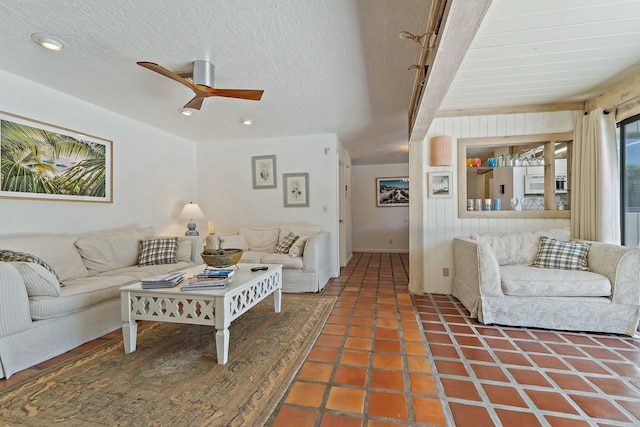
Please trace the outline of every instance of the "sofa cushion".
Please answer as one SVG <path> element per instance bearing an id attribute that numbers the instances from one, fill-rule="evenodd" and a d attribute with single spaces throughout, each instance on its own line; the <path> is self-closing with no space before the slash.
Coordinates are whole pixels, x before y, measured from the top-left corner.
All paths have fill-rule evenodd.
<path id="1" fill-rule="evenodd" d="M 244 251 L 241 258 L 240 262 L 243 263 L 260 263 L 262 258 L 269 254 L 270 253 L 258 251 Z"/>
<path id="2" fill-rule="evenodd" d="M 75 244 L 90 274 L 94 275 L 98 273 L 137 264 L 139 256 L 139 241 L 150 238 L 154 235 L 149 236 L 147 232 L 148 228 L 142 229 L 132 229 L 112 232 L 84 237 L 79 238 Z"/>
<path id="3" fill-rule="evenodd" d="M 58 296 L 60 293 L 60 284 L 56 276 L 50 271 L 41 265 L 33 262 L 11 262 L 16 268 L 22 276 L 28 296 Z"/>
<path id="4" fill-rule="evenodd" d="M 607 277 L 593 272 L 537 268 L 529 266 L 510 265 L 500 267 L 500 273 L 503 291 L 505 295 L 513 296 L 550 297 L 608 297 L 611 293 L 611 284 Z"/>
<path id="5" fill-rule="evenodd" d="M 296 236 L 308 236 L 320 233 L 322 231 L 322 227 L 319 225 L 283 225 L 279 227 L 280 229 L 280 234 L 279 241 L 282 241 L 289 233 L 293 233 Z"/>
<path id="6" fill-rule="evenodd" d="M 74 243 L 78 240 L 77 236 L 55 235 L 40 235 L 4 238 L 0 239 L 0 249 L 6 249 L 21 252 L 25 252 L 36 256 L 51 266 L 57 275 L 61 282 L 70 279 L 85 277 L 89 274 Z"/>
<path id="7" fill-rule="evenodd" d="M 266 255 L 261 258 L 260 262 L 266 264 L 282 264 L 284 270 L 303 270 L 303 260 L 299 257 L 292 257 L 286 254 L 271 253 Z"/>
<path id="8" fill-rule="evenodd" d="M 277 246 L 275 252 L 279 254 L 287 254 L 289 251 L 291 247 L 298 238 L 299 237 L 290 232 Z"/>
<path id="9" fill-rule="evenodd" d="M 552 229 L 552 230 L 528 232 L 522 232 L 491 234 L 472 234 L 471 238 L 480 242 L 489 244 L 494 251 L 500 265 L 523 264 L 528 265 L 532 265 L 535 260 L 538 249 L 539 237 L 546 236 L 563 241 L 568 241 L 570 237 L 569 229 Z"/>
<path id="10" fill-rule="evenodd" d="M 294 243 L 289 250 L 288 254 L 293 257 L 299 257 L 303 256 L 306 243 L 309 237 L 309 236 L 304 235 L 302 236 L 298 236 L 298 238 Z"/>
<path id="11" fill-rule="evenodd" d="M 249 249 L 247 242 L 244 236 L 236 234 L 231 235 L 227 235 L 218 237 L 220 241 L 220 248 L 225 249 L 241 249 L 245 251 Z M 212 249 L 218 249 L 217 247 Z"/>
<path id="12" fill-rule="evenodd" d="M 534 267 L 556 269 L 588 271 L 587 262 L 587 258 L 590 247 L 590 243 L 582 242 L 561 242 L 541 235 L 540 239 L 538 252 L 534 263 Z"/>
<path id="13" fill-rule="evenodd" d="M 178 243 L 178 237 L 167 237 L 148 240 L 142 240 L 140 254 L 138 264 L 141 266 L 163 264 L 174 264 L 177 262 L 176 255 Z"/>
<path id="14" fill-rule="evenodd" d="M 137 265 L 118 269 L 101 273 L 98 275 L 99 277 L 116 276 L 128 276 L 134 279 L 139 280 L 155 275 L 171 273 L 179 271 L 193 266 L 193 262 L 178 262 L 175 264 L 163 264 L 144 266 L 142 267 Z"/>
<path id="15" fill-rule="evenodd" d="M 57 281 L 59 282 L 59 279 L 53 268 L 45 262 L 39 258 L 31 254 L 2 249 L 0 249 L 0 261 L 7 262 L 26 262 L 36 264 L 41 266 L 54 275 Z"/>
<path id="16" fill-rule="evenodd" d="M 239 228 L 239 234 L 243 236 L 246 240 L 249 250 L 267 252 L 271 253 L 274 252 L 279 241 L 280 230 L 277 228 Z"/>
<path id="17" fill-rule="evenodd" d="M 65 287 L 61 288 L 60 295 L 56 297 L 42 296 L 31 297 L 29 302 L 31 315 L 32 319 L 39 320 L 66 315 L 72 313 L 82 310 L 106 300 L 119 297 L 119 287 L 136 280 L 132 277 L 124 276 L 94 276 L 92 277 L 78 278 L 67 281 Z"/>

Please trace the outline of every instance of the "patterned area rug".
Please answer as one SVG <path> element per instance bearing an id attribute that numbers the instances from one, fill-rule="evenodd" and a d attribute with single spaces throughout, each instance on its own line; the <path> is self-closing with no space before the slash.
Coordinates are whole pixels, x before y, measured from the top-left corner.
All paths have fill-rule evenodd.
<path id="1" fill-rule="evenodd" d="M 70 426 L 102 425 L 155 426 L 262 426 L 279 401 L 316 340 L 335 302 L 335 298 L 306 295 L 283 294 L 281 313 L 273 313 L 273 297 L 267 298 L 231 324 L 229 360 L 226 365 L 216 364 L 215 329 L 211 327 L 149 322 L 138 329 L 137 351 L 124 355 L 122 339 L 115 340 L 15 385 L 0 396 L 0 425 L 43 426 L 59 425 Z"/>

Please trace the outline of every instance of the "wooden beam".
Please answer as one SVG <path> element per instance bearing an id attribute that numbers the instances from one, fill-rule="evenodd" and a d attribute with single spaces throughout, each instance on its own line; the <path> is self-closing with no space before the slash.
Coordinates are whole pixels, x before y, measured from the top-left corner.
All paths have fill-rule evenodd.
<path id="1" fill-rule="evenodd" d="M 409 106 L 408 119 L 408 129 L 410 134 L 417 112 L 423 88 L 423 83 L 426 79 L 425 66 L 429 58 L 434 56 L 440 39 L 440 29 L 446 5 L 448 0 L 428 0 L 427 24 L 424 37 L 427 39 L 422 43 L 428 48 L 422 48 L 418 59 L 417 68 L 412 95 Z"/>
<path id="2" fill-rule="evenodd" d="M 615 85 L 597 97 L 587 102 L 587 111 L 592 111 L 600 107 L 605 110 L 609 110 L 640 97 L 640 75 L 635 75 L 635 76 L 627 79 Z"/>
<path id="3" fill-rule="evenodd" d="M 492 115 L 505 114 L 511 114 L 562 111 L 585 111 L 585 102 L 569 102 L 567 103 L 543 104 L 523 106 L 486 107 L 486 108 L 442 110 L 437 112 L 437 118 Z"/>
<path id="4" fill-rule="evenodd" d="M 635 115 L 640 114 L 640 98 L 631 101 L 619 106 L 616 109 L 616 119 L 615 117 L 616 122 L 620 122 Z"/>
<path id="5" fill-rule="evenodd" d="M 491 0 L 450 0 L 447 4 L 440 27 L 437 45 L 433 59 L 428 65 L 428 71 L 420 99 L 417 113 L 410 129 L 410 142 L 422 142 L 433 120 L 436 116 L 442 102 L 480 25 L 491 3 Z"/>

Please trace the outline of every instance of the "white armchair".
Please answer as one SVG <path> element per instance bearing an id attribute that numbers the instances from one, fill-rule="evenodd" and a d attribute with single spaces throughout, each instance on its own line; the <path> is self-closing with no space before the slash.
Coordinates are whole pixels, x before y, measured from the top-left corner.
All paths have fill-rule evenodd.
<path id="1" fill-rule="evenodd" d="M 638 327 L 640 316 L 640 250 L 592 241 L 588 256 L 588 266 L 590 271 L 552 270 L 534 267 L 530 263 L 510 264 L 503 257 L 505 241 L 508 254 L 510 243 L 519 241 L 521 250 L 525 252 L 522 259 L 531 259 L 531 245 L 523 244 L 514 232 L 512 235 L 492 236 L 484 241 L 481 236 L 454 239 L 454 263 L 453 294 L 470 311 L 471 316 L 486 324 L 497 324 L 567 330 L 604 332 L 634 335 Z"/>

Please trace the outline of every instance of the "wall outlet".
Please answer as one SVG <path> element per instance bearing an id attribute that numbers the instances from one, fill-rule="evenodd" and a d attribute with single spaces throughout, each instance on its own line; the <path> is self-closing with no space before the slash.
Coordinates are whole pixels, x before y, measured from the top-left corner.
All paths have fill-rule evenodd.
<path id="1" fill-rule="evenodd" d="M 449 275 L 449 268 L 445 267 L 443 269 L 443 277 L 448 277 Z"/>
<path id="2" fill-rule="evenodd" d="M 392 239 L 389 239 L 389 244 L 391 245 L 393 243 Z"/>

